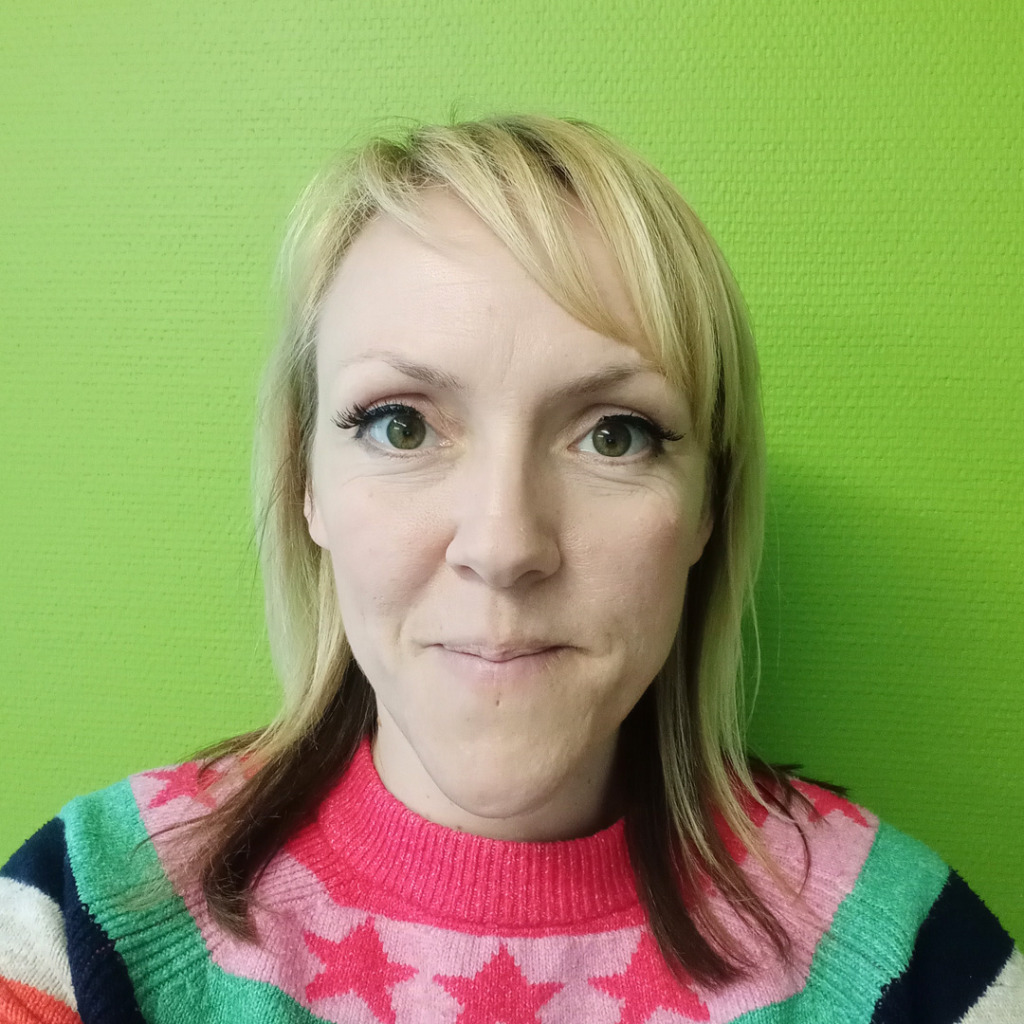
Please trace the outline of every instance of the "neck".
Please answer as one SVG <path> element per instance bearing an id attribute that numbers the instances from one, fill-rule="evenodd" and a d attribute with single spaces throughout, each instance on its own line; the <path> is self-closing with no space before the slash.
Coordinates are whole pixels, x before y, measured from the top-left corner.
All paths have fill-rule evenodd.
<path id="1" fill-rule="evenodd" d="M 616 736 L 569 772 L 551 771 L 552 779 L 518 765 L 483 764 L 477 755 L 460 759 L 447 750 L 441 758 L 420 755 L 382 709 L 380 725 L 372 748 L 374 766 L 385 788 L 406 807 L 426 820 L 453 830 L 491 839 L 527 842 L 545 842 L 582 838 L 610 825 L 617 817 L 613 783 Z"/>

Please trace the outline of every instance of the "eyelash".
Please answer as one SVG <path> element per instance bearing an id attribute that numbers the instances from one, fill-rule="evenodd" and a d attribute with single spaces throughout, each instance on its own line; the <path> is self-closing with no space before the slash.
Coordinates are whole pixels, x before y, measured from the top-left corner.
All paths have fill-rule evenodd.
<path id="1" fill-rule="evenodd" d="M 422 417 L 418 409 L 403 403 L 386 403 L 374 406 L 366 407 L 356 403 L 333 418 L 334 424 L 341 429 L 356 429 L 355 437 L 359 439 L 363 437 L 367 427 L 384 416 L 411 412 Z M 665 442 L 682 440 L 683 435 L 678 434 L 647 418 L 636 414 L 625 413 L 602 416 L 587 434 L 591 433 L 603 424 L 616 421 L 627 423 L 647 433 L 651 447 L 651 455 L 655 457 L 663 455 Z"/>
<path id="2" fill-rule="evenodd" d="M 399 403 L 387 403 L 367 408 L 357 403 L 343 412 L 336 415 L 333 420 L 334 424 L 341 429 L 357 428 L 356 438 L 361 438 L 364 434 L 366 428 L 376 420 L 387 414 L 411 412 L 421 415 L 418 410 L 408 405 Z"/>
<path id="3" fill-rule="evenodd" d="M 682 436 L 645 417 L 635 414 L 614 414 L 606 416 L 602 416 L 587 433 L 591 433 L 603 424 L 610 422 L 623 422 L 633 426 L 647 433 L 650 439 L 651 455 L 656 457 L 663 454 L 665 442 L 682 440 Z"/>

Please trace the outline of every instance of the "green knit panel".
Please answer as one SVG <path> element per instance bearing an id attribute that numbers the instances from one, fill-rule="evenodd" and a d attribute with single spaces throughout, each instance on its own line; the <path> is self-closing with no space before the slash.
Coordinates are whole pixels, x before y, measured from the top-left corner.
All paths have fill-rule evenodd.
<path id="1" fill-rule="evenodd" d="M 735 1024 L 819 1024 L 835 1019 L 836 1007 L 843 1007 L 843 1024 L 869 1023 L 883 987 L 906 968 L 913 950 L 916 933 L 945 884 L 950 869 L 924 845 L 882 822 L 871 850 L 855 886 L 836 911 L 830 928 L 815 951 L 807 984 L 803 990 L 784 1002 L 741 1016 Z"/>
<path id="2" fill-rule="evenodd" d="M 323 1021 L 272 984 L 230 975 L 212 962 L 200 931 L 179 896 L 173 892 L 142 822 L 129 784 L 124 782 L 73 801 L 62 810 L 70 861 L 80 896 L 104 931 L 111 937 L 125 962 L 144 1018 L 151 1024 L 316 1024 Z"/>

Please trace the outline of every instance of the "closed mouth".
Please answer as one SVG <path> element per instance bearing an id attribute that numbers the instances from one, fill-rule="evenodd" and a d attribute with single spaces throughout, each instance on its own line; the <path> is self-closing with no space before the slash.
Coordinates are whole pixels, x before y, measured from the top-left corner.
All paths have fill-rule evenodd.
<path id="1" fill-rule="evenodd" d="M 473 656 L 490 662 L 501 663 L 510 661 L 520 658 L 560 649 L 562 645 L 555 645 L 543 643 L 531 643 L 522 645 L 495 647 L 471 644 L 440 644 L 444 649 L 453 653 Z"/>

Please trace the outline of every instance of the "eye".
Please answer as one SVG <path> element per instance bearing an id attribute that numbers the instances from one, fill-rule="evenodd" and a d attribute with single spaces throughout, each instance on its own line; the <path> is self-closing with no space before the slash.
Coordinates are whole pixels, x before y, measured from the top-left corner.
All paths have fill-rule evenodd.
<path id="1" fill-rule="evenodd" d="M 384 448 L 400 450 L 414 450 L 423 446 L 426 441 L 436 440 L 435 432 L 427 424 L 422 414 L 413 407 L 399 403 L 388 403 L 368 409 L 356 406 L 335 419 L 335 424 L 343 429 L 356 428 L 356 439 L 367 438 Z"/>
<path id="2" fill-rule="evenodd" d="M 580 450 L 611 458 L 619 458 L 629 455 L 636 455 L 646 452 L 660 453 L 663 440 L 673 436 L 640 416 L 623 414 L 602 417 L 597 424 L 580 443 Z"/>

